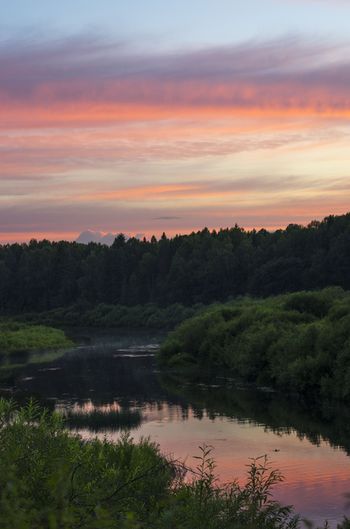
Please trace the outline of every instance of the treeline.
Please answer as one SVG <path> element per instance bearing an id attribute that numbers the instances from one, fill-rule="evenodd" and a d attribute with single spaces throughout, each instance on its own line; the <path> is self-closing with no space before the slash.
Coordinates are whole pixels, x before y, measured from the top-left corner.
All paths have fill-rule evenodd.
<path id="1" fill-rule="evenodd" d="M 263 300 L 245 299 L 228 304 L 214 307 L 204 313 L 182 323 L 176 330 L 169 334 L 161 348 L 160 361 L 169 366 L 194 366 L 202 368 L 223 369 L 249 381 L 260 384 L 274 386 L 285 391 L 324 398 L 350 401 L 350 294 L 337 287 L 313 292 L 300 292 Z"/>
<path id="2" fill-rule="evenodd" d="M 189 307 L 183 305 L 178 303 L 163 307 L 153 304 L 127 306 L 123 305 L 114 305 L 102 303 L 94 306 L 87 305 L 79 303 L 71 306 L 58 308 L 47 311 L 24 313 L 17 315 L 16 319 L 22 322 L 56 326 L 73 326 L 99 327 L 106 328 L 110 327 L 160 329 L 171 329 L 183 321 L 206 309 L 206 306 L 199 304 Z"/>
<path id="3" fill-rule="evenodd" d="M 247 294 L 263 296 L 306 289 L 314 289 L 336 284 L 350 290 L 350 213 L 342 216 L 329 216 L 321 222 L 313 221 L 306 227 L 293 224 L 282 230 L 271 233 L 265 230 L 246 231 L 238 226 L 211 232 L 206 228 L 199 232 L 168 239 L 164 234 L 158 242 L 154 237 L 149 241 L 132 238 L 127 240 L 121 233 L 111 247 L 94 243 L 86 245 L 66 242 L 32 241 L 28 244 L 5 245 L 0 247 L 0 311 L 14 313 L 29 311 L 44 311 L 60 307 L 66 307 L 79 303 L 86 306 L 102 303 L 128 305 L 155 303 L 161 305 L 180 303 L 187 305 L 220 301 Z"/>

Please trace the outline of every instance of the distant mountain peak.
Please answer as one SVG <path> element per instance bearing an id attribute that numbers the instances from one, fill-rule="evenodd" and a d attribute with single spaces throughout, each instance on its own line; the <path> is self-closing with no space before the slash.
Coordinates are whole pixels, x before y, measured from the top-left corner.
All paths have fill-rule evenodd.
<path id="1" fill-rule="evenodd" d="M 88 244 L 91 242 L 99 243 L 108 245 L 108 246 L 112 245 L 115 239 L 120 233 L 110 233 L 112 232 L 104 233 L 104 232 L 89 230 L 90 229 L 82 231 L 76 240 L 76 242 L 84 244 Z"/>
<path id="2" fill-rule="evenodd" d="M 88 244 L 92 242 L 103 244 L 110 246 L 112 245 L 115 239 L 121 232 L 112 233 L 114 232 L 104 232 L 87 229 L 87 230 L 82 231 L 76 240 L 76 242 L 83 244 Z M 145 235 L 142 233 L 137 233 L 134 237 L 138 239 L 142 239 Z M 124 234 L 126 241 L 131 237 L 125 234 Z"/>

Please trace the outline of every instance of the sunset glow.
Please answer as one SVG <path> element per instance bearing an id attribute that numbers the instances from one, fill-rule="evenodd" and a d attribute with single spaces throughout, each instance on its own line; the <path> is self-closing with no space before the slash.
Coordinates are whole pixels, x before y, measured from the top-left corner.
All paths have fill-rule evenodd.
<path id="1" fill-rule="evenodd" d="M 292 222 L 305 223 L 328 214 L 345 213 L 349 208 L 350 191 L 348 169 L 350 157 L 348 146 L 350 107 L 349 91 L 350 73 L 349 53 L 350 43 L 342 29 L 342 19 L 350 14 L 347 2 L 305 1 L 249 1 L 253 28 L 262 14 L 271 13 L 271 22 L 282 8 L 290 21 L 281 23 L 280 31 L 266 30 L 252 34 L 246 22 L 240 27 L 239 38 L 232 30 L 232 38 L 209 31 L 207 40 L 194 29 L 192 37 L 169 42 L 161 33 L 163 28 L 146 21 L 136 37 L 127 23 L 121 37 L 104 19 L 107 30 L 103 38 L 100 30 L 87 30 L 87 12 L 82 15 L 82 27 L 73 29 L 59 17 L 61 27 L 49 37 L 40 17 L 27 16 L 36 29 L 26 36 L 18 30 L 24 22 L 12 7 L 4 16 L 4 37 L 0 42 L 0 242 L 23 241 L 36 237 L 75 239 L 80 231 L 87 229 L 116 232 L 153 234 L 189 232 L 203 227 L 216 228 L 239 224 L 246 228 L 278 228 Z M 245 21 L 246 11 L 223 2 L 222 10 L 216 13 L 219 22 L 233 15 Z M 204 3 L 201 25 L 208 28 L 212 7 Z M 310 28 L 305 12 L 319 17 L 317 34 Z M 125 9 L 113 7 L 105 0 L 106 4 L 125 20 Z M 185 6 L 180 2 L 179 11 L 185 21 Z M 152 30 L 153 40 L 142 33 Z M 168 19 L 164 25 L 170 31 L 171 23 Z M 91 8 L 91 23 L 96 12 Z"/>

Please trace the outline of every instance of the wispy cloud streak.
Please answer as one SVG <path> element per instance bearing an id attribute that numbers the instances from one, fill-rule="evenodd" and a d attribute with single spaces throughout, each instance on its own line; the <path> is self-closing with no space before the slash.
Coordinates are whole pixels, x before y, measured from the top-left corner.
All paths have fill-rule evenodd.
<path id="1" fill-rule="evenodd" d="M 350 102 L 348 96 L 350 77 L 349 47 L 345 45 L 303 41 L 297 38 L 288 38 L 270 42 L 250 42 L 240 45 L 185 52 L 143 54 L 132 52 L 124 43 L 108 43 L 95 38 L 82 37 L 71 40 L 45 43 L 3 42 L 0 48 L 0 102 L 3 126 L 24 124 L 28 119 L 33 125 L 35 121 L 49 124 L 103 122 L 124 119 L 170 117 L 181 111 L 190 115 L 207 110 L 218 113 L 230 110 L 237 112 L 304 112 L 337 114 L 350 113 Z"/>
<path id="2" fill-rule="evenodd" d="M 346 210 L 350 197 L 348 178 L 349 157 L 348 152 L 350 105 L 350 44 L 316 41 L 290 37 L 268 42 L 252 41 L 238 45 L 185 51 L 142 53 L 126 42 L 109 42 L 90 35 L 53 41 L 1 41 L 0 49 L 0 229 L 4 234 L 2 240 L 38 234 L 68 234 L 90 228 L 97 230 L 134 232 L 189 231 L 207 225 L 214 228 L 238 222 L 248 227 L 258 226 L 275 227 Z"/>

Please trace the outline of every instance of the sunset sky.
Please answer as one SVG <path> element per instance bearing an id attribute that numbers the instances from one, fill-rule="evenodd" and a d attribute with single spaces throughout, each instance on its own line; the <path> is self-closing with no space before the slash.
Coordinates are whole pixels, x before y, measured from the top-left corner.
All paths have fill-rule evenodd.
<path id="1" fill-rule="evenodd" d="M 0 242 L 25 241 L 31 238 L 75 239 L 82 230 L 132 234 L 187 233 L 204 227 L 217 228 L 238 224 L 246 228 L 279 228 L 293 222 L 305 224 L 330 214 L 341 214 L 350 211 L 350 0 L 178 0 L 169 3 L 163 0 L 10 0 L 1 6 L 0 30 Z"/>

